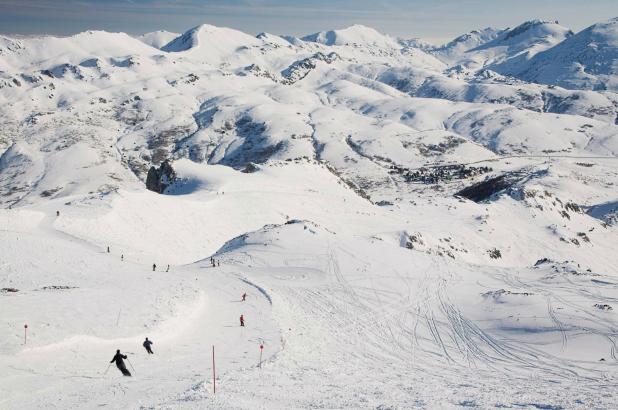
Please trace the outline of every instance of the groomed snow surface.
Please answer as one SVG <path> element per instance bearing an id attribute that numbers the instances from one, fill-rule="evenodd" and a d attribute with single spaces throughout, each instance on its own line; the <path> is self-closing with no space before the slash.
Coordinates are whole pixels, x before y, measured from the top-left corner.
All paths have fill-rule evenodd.
<path id="1" fill-rule="evenodd" d="M 320 165 L 286 165 L 251 174 L 186 161 L 175 164 L 183 180 L 177 195 L 165 196 L 149 192 L 122 191 L 104 198 L 64 198 L 24 209 L 1 210 L 2 282 L 20 291 L 0 295 L 3 316 L 1 354 L 2 408 L 456 408 L 462 406 L 513 408 L 611 408 L 615 399 L 615 314 L 592 305 L 615 302 L 618 279 L 607 264 L 606 275 L 555 272 L 545 265 L 528 268 L 465 263 L 411 249 L 401 244 L 405 229 L 448 231 L 433 205 L 418 211 L 378 207 L 361 198 Z M 117 348 L 126 354 L 135 370 L 132 378 L 124 378 L 109 361 Z M 215 345 L 218 388 L 213 394 L 211 352 Z M 154 355 L 149 357 L 141 346 L 144 336 L 154 341 Z M 455 212 L 461 220 L 475 208 L 461 203 Z M 27 345 L 22 338 L 24 323 L 29 324 Z M 264 344 L 263 364 L 259 367 L 259 344 Z M 239 327 L 239 314 L 246 317 L 246 328 Z M 222 264 L 211 268 L 210 254 Z M 461 232 L 474 227 L 464 222 Z"/>
<path id="2" fill-rule="evenodd" d="M 135 38 L 123 33 L 87 32 L 68 37 L 0 38 L 0 409 L 408 409 L 413 408 L 618 409 L 618 106 L 616 58 L 618 27 L 614 18 L 575 34 L 556 22 L 534 20 L 506 30 L 487 28 L 466 34 L 439 48 L 414 40 L 395 39 L 364 26 L 320 32 L 299 38 L 262 33 L 257 36 L 203 24 L 180 35 L 161 31 Z M 109 364 L 117 348 L 127 355 L 131 379 Z M 145 336 L 154 341 L 152 356 L 141 346 Z M 216 393 L 213 387 L 213 345 L 216 362 Z M 156 176 L 169 165 L 176 175 Z"/>

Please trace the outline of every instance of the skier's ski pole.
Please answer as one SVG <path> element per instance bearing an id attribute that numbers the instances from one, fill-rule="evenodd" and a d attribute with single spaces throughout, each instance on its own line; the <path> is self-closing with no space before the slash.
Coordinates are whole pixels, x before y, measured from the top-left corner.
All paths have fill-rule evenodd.
<path id="1" fill-rule="evenodd" d="M 109 369 L 111 365 L 111 363 L 109 363 L 104 373 L 102 374 L 105 375 L 106 375 L 106 374 Z"/>
<path id="2" fill-rule="evenodd" d="M 128 358 L 127 356 L 127 360 L 131 367 L 134 372 L 135 372 L 135 370 L 132 364 Z"/>

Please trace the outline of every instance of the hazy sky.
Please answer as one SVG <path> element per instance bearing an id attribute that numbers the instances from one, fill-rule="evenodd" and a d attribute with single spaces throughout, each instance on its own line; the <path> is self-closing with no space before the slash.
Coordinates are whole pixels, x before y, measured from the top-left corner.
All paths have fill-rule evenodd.
<path id="1" fill-rule="evenodd" d="M 135 34 L 163 29 L 179 33 L 202 23 L 231 27 L 253 34 L 263 31 L 279 34 L 301 35 L 328 29 L 345 27 L 355 23 L 371 26 L 383 32 L 402 37 L 420 37 L 435 42 L 445 41 L 470 30 L 490 26 L 501 28 L 512 27 L 526 20 L 537 18 L 555 20 L 577 32 L 596 22 L 618 16 L 618 0 L 379 0 L 128 0 L 0 0 L 0 32 L 18 34 L 70 34 L 90 29 L 100 29 L 110 31 L 122 31 Z"/>

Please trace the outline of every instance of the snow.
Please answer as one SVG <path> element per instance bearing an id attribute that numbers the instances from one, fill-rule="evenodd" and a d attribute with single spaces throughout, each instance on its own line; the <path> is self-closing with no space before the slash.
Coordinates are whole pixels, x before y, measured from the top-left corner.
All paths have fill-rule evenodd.
<path id="1" fill-rule="evenodd" d="M 173 40 L 180 36 L 180 34 L 164 30 L 160 30 L 154 32 L 146 33 L 138 37 L 138 39 L 147 44 L 151 46 L 159 49 L 161 48 Z"/>
<path id="2" fill-rule="evenodd" d="M 454 65 L 458 63 L 458 61 L 464 57 L 465 53 L 478 47 L 495 39 L 501 34 L 502 30 L 501 30 L 489 27 L 479 30 L 474 30 L 468 33 L 466 33 L 439 47 L 432 49 L 433 53 L 443 60 L 448 62 L 450 65 Z"/>
<path id="3" fill-rule="evenodd" d="M 337 45 L 350 45 L 373 46 L 385 48 L 399 48 L 397 41 L 389 36 L 381 33 L 372 28 L 357 24 L 343 29 L 326 31 L 316 33 L 303 37 L 302 40 L 306 41 L 315 42 L 330 46 Z"/>
<path id="4" fill-rule="evenodd" d="M 618 67 L 616 61 L 618 61 L 618 17 L 591 26 L 554 47 L 541 53 L 529 62 L 527 66 L 520 71 L 519 76 L 529 81 L 558 85 L 566 88 L 603 89 L 618 91 L 618 84 L 615 77 L 618 72 Z"/>
<path id="5" fill-rule="evenodd" d="M 468 33 L 442 47 L 395 39 L 364 26 L 320 32 L 301 39 L 264 33 L 254 36 L 232 29 L 202 25 L 179 35 L 159 31 L 135 38 L 122 33 L 86 32 L 69 37 L 0 38 L 0 364 L 0 408 L 461 408 L 616 408 L 617 253 L 618 97 L 612 87 L 613 19 L 574 35 L 555 22 L 533 20 L 512 29 L 485 29 Z M 586 81 L 541 62 L 594 43 L 599 47 L 584 54 Z M 145 189 L 146 175 L 167 160 L 177 175 L 162 194 Z M 109 362 L 117 348 L 128 355 L 133 378 L 124 378 Z M 532 64 L 544 75 L 533 78 L 517 70 Z M 212 347 L 216 355 L 216 394 L 212 385 Z M 151 338 L 155 355 L 148 356 L 140 343 Z"/>

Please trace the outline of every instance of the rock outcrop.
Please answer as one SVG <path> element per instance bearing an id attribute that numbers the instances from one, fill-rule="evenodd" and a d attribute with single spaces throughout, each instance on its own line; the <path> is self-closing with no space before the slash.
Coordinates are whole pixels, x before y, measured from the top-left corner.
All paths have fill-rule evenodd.
<path id="1" fill-rule="evenodd" d="M 173 183 L 176 178 L 176 174 L 175 171 L 169 162 L 166 160 L 161 163 L 160 168 L 153 166 L 149 169 L 146 180 L 146 187 L 147 189 L 161 194 L 164 193 L 165 189 Z"/>

